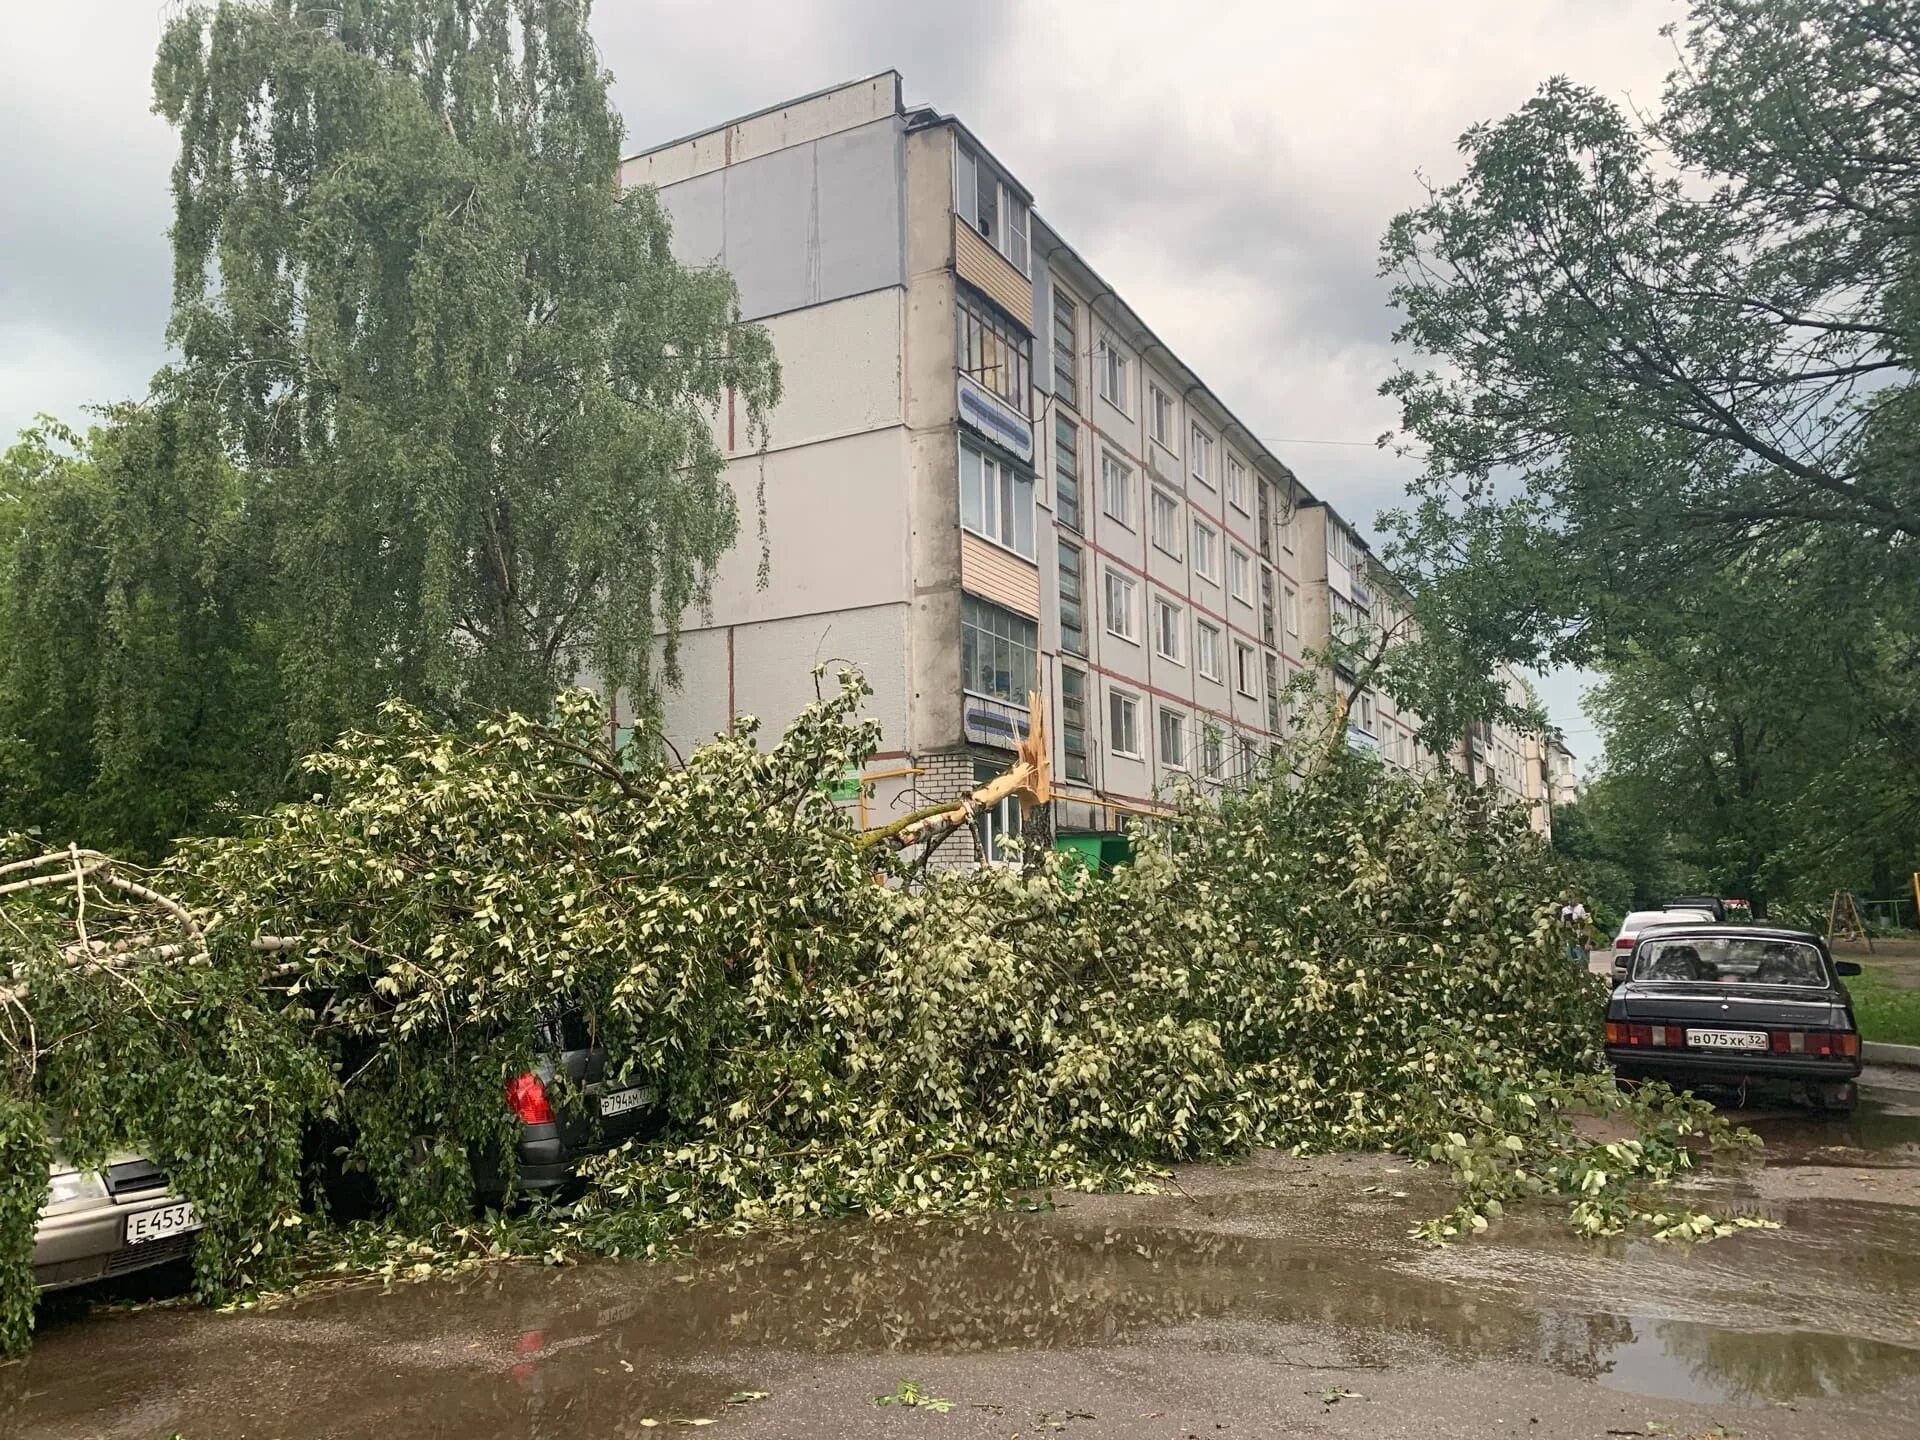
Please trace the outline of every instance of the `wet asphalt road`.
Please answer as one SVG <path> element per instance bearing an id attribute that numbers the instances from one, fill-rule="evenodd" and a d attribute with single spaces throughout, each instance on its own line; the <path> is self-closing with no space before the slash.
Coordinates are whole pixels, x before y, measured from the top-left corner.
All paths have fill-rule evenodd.
<path id="1" fill-rule="evenodd" d="M 1436 1252 L 1406 1238 L 1408 1225 L 1441 1205 L 1443 1181 L 1388 1157 L 1262 1158 L 1250 1165 L 1182 1170 L 1180 1194 L 1072 1198 L 1054 1212 L 908 1224 L 843 1224 L 779 1240 L 713 1240 L 686 1262 L 511 1268 L 394 1291 L 347 1291 L 261 1312 L 225 1315 L 178 1309 L 87 1316 L 55 1308 L 32 1358 L 0 1370 L 0 1433 L 10 1437 L 391 1437 L 566 1437 L 575 1440 L 681 1433 L 674 1422 L 711 1421 L 715 1437 L 963 1437 L 1570 1436 L 1920 1437 L 1920 1073 L 1871 1075 L 1864 1105 L 1851 1122 L 1777 1111 L 1747 1117 L 1770 1142 L 1766 1164 L 1710 1178 L 1703 1189 L 1782 1220 L 1784 1227 L 1685 1250 L 1644 1241 L 1579 1242 L 1547 1216 L 1511 1218 L 1482 1240 Z M 874 1404 L 908 1380 L 949 1410 Z"/>

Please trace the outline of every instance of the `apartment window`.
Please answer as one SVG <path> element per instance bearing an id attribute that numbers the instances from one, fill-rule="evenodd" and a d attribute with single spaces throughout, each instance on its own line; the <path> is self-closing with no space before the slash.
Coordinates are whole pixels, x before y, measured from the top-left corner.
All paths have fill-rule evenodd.
<path id="1" fill-rule="evenodd" d="M 1085 656 L 1087 652 L 1084 612 L 1084 584 L 1083 553 L 1078 547 L 1061 541 L 1058 546 L 1060 647 L 1064 652 Z"/>
<path id="2" fill-rule="evenodd" d="M 1171 494 L 1154 486 L 1150 493 L 1150 530 L 1153 543 L 1176 560 L 1182 558 L 1182 525 L 1180 502 Z"/>
<path id="3" fill-rule="evenodd" d="M 1077 305 L 1063 292 L 1057 288 L 1053 292 L 1053 364 L 1055 393 L 1062 401 L 1077 408 Z"/>
<path id="4" fill-rule="evenodd" d="M 1240 694 L 1250 697 L 1257 697 L 1259 693 L 1259 681 L 1258 660 L 1254 646 L 1236 641 L 1234 645 L 1235 655 L 1235 684 Z"/>
<path id="5" fill-rule="evenodd" d="M 1076 531 L 1082 531 L 1081 496 L 1078 469 L 1078 424 L 1070 415 L 1056 414 L 1055 439 L 1055 514 L 1058 522 Z"/>
<path id="6" fill-rule="evenodd" d="M 1023 415 L 1031 415 L 1031 339 L 1023 329 L 966 286 L 960 286 L 957 295 L 956 364 L 962 372 L 1015 407 Z"/>
<path id="7" fill-rule="evenodd" d="M 964 146 L 956 146 L 955 203 L 957 213 L 1025 275 L 1029 267 L 1029 219 L 1027 207 L 1011 187 L 1004 185 L 988 166 Z"/>
<path id="8" fill-rule="evenodd" d="M 1132 758 L 1141 758 L 1138 734 L 1138 698 L 1113 689 L 1110 693 L 1109 739 L 1114 753 Z"/>
<path id="9" fill-rule="evenodd" d="M 1149 406 L 1148 413 L 1149 432 L 1152 439 L 1171 449 L 1174 407 L 1171 398 L 1156 385 L 1150 383 L 1148 387 Z"/>
<path id="10" fill-rule="evenodd" d="M 1297 594 L 1292 587 L 1282 586 L 1282 617 L 1285 630 L 1288 635 L 1295 636 L 1299 634 Z"/>
<path id="11" fill-rule="evenodd" d="M 1127 640 L 1137 642 L 1135 606 L 1137 586 L 1134 580 L 1112 569 L 1105 571 L 1105 624 L 1108 632 Z"/>
<path id="12" fill-rule="evenodd" d="M 962 526 L 1028 559 L 1034 559 L 1033 479 L 1002 462 L 962 444 L 960 451 L 961 491 Z"/>
<path id="13" fill-rule="evenodd" d="M 1228 564 L 1229 591 L 1233 598 L 1251 605 L 1252 601 L 1252 562 L 1248 553 L 1236 547 L 1229 547 Z"/>
<path id="14" fill-rule="evenodd" d="M 1191 477 L 1210 488 L 1214 485 L 1212 457 L 1214 440 L 1197 424 L 1192 427 L 1189 461 Z"/>
<path id="15" fill-rule="evenodd" d="M 1201 675 L 1216 682 L 1224 682 L 1224 675 L 1221 667 L 1222 657 L 1222 634 L 1218 627 L 1205 621 L 1196 621 L 1195 667 Z"/>
<path id="16" fill-rule="evenodd" d="M 1263 643 L 1277 650 L 1276 621 L 1275 578 L 1272 570 L 1263 564 L 1260 568 L 1260 605 Z"/>
<path id="17" fill-rule="evenodd" d="M 1370 735 L 1375 733 L 1374 720 L 1374 699 L 1368 694 L 1363 694 L 1358 697 L 1356 708 L 1358 728 L 1363 732 Z"/>
<path id="18" fill-rule="evenodd" d="M 1129 361 L 1110 337 L 1101 335 L 1097 357 L 1098 386 L 1100 395 L 1124 414 L 1131 415 L 1128 381 Z"/>
<path id="19" fill-rule="evenodd" d="M 1192 526 L 1192 558 L 1194 571 L 1200 576 L 1217 584 L 1219 580 L 1219 533 L 1209 524 L 1196 518 Z"/>
<path id="20" fill-rule="evenodd" d="M 1110 453 L 1103 451 L 1101 465 L 1102 508 L 1106 515 L 1128 529 L 1136 527 L 1131 501 L 1132 497 L 1131 469 Z"/>
<path id="21" fill-rule="evenodd" d="M 1182 642 L 1183 628 L 1183 613 L 1182 608 L 1163 597 L 1155 596 L 1153 600 L 1154 620 L 1154 644 L 1156 653 L 1163 658 L 1176 663 L 1184 663 Z"/>
<path id="22" fill-rule="evenodd" d="M 1278 664 L 1270 653 L 1264 656 L 1264 672 L 1266 680 L 1266 709 L 1268 730 L 1275 734 L 1281 733 L 1283 723 L 1282 706 L 1282 688 L 1280 681 Z"/>
<path id="23" fill-rule="evenodd" d="M 1217 780 L 1222 778 L 1225 766 L 1224 739 L 1222 732 L 1211 724 L 1204 729 L 1202 738 L 1203 758 L 1203 772 L 1207 777 Z"/>
<path id="24" fill-rule="evenodd" d="M 1038 640 L 1036 622 L 966 593 L 962 595 L 962 684 L 968 692 L 1025 708 L 1036 683 Z"/>
<path id="25" fill-rule="evenodd" d="M 1272 559 L 1272 529 L 1271 518 L 1273 509 L 1271 497 L 1272 485 L 1263 477 L 1257 477 L 1255 483 L 1258 500 L 1257 525 L 1260 552 L 1263 558 Z"/>
<path id="26" fill-rule="evenodd" d="M 1022 831 L 1022 813 L 1018 795 L 1008 795 L 992 806 L 977 813 L 975 822 L 982 858 L 989 863 L 1008 863 L 1012 860 L 1011 845 L 1020 839 Z M 975 786 L 983 785 L 999 776 L 999 767 L 986 763 L 976 763 L 974 769 Z"/>
<path id="27" fill-rule="evenodd" d="M 1069 779 L 1087 782 L 1090 778 L 1088 751 L 1087 700 L 1087 673 L 1069 666 L 1062 666 L 1060 671 L 1061 689 L 1061 727 L 1065 775 Z"/>
<path id="28" fill-rule="evenodd" d="M 1164 768 L 1185 770 L 1186 766 L 1185 731 L 1185 717 L 1179 712 L 1162 707 L 1158 712 L 1158 731 L 1160 762 Z"/>
<path id="29" fill-rule="evenodd" d="M 1248 480 L 1246 468 L 1241 462 L 1230 456 L 1227 462 L 1227 497 L 1230 503 L 1245 514 L 1249 509 Z"/>

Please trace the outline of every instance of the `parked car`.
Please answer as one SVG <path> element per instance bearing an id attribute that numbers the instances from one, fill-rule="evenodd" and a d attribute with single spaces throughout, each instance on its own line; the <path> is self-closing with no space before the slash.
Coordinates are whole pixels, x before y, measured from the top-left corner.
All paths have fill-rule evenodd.
<path id="1" fill-rule="evenodd" d="M 1712 920 L 1723 923 L 1726 919 L 1726 906 L 1724 900 L 1714 896 L 1682 896 L 1669 900 L 1664 908 L 1669 911 L 1695 909 L 1706 911 Z"/>
<path id="2" fill-rule="evenodd" d="M 579 1159 L 635 1138 L 650 1138 L 663 1128 L 667 1114 L 656 1086 L 637 1079 L 618 1081 L 608 1078 L 617 1071 L 607 1051 L 591 1033 L 584 1016 L 570 1010 L 544 1028 L 549 1047 L 533 1070 L 508 1080 L 505 1103 L 520 1122 L 514 1182 L 517 1191 L 538 1194 L 556 1193 L 574 1185 Z M 499 1156 L 477 1151 L 472 1157 L 477 1191 L 484 1201 L 498 1201 L 507 1194 L 506 1169 Z M 583 1103 L 575 1108 L 558 1103 L 549 1090 L 561 1076 L 580 1092 Z"/>
<path id="3" fill-rule="evenodd" d="M 36 1284 L 47 1291 L 146 1269 L 190 1255 L 200 1223 L 190 1203 L 169 1191 L 168 1176 L 149 1160 L 133 1154 L 117 1154 L 100 1170 L 85 1170 L 68 1163 L 56 1153 L 50 1173 L 49 1194 L 39 1216 L 32 1264 Z"/>
<path id="4" fill-rule="evenodd" d="M 1649 911 L 1631 912 L 1625 916 L 1613 942 L 1614 958 L 1613 976 L 1617 980 L 1624 978 L 1624 967 L 1641 932 L 1651 927 L 1676 924 L 1712 923 L 1714 918 L 1706 909 L 1689 907 Z"/>
<path id="5" fill-rule="evenodd" d="M 1678 1087 L 1723 1086 L 1745 1091 L 1755 1086 L 1785 1084 L 1797 1097 L 1826 1108 L 1851 1109 L 1862 1064 L 1860 1038 L 1850 999 L 1841 977 L 1861 973 L 1858 964 L 1834 960 L 1819 937 L 1803 932 L 1746 925 L 1690 925 L 1644 929 L 1632 952 L 1627 978 L 1613 990 L 1606 1014 L 1606 1053 L 1617 1075 L 1627 1079 L 1662 1079 Z"/>

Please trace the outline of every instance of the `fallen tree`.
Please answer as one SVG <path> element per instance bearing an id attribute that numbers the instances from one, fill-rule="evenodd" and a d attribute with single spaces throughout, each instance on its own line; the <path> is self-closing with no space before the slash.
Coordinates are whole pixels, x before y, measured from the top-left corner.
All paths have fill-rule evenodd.
<path id="1" fill-rule="evenodd" d="M 1724 1223 L 1657 1203 L 1693 1136 L 1728 1137 L 1704 1106 L 1657 1093 L 1627 1099 L 1599 1071 L 1600 998 L 1555 931 L 1560 874 L 1521 818 L 1460 787 L 1392 777 L 1371 761 L 1334 752 L 1294 777 L 1281 756 L 1243 788 L 1185 802 L 1142 834 L 1134 864 L 1094 877 L 1064 855 L 907 886 L 908 859 L 860 842 L 828 786 L 877 747 L 852 675 L 765 750 L 749 720 L 672 768 L 630 767 L 605 747 L 604 718 L 587 695 L 565 696 L 547 724 L 509 716 L 468 735 L 447 734 L 404 705 L 315 761 L 315 796 L 253 821 L 240 836 L 185 846 L 169 879 L 205 935 L 205 962 L 168 971 L 166 1002 L 190 1018 L 192 1073 L 131 1093 L 80 1073 L 133 1030 L 162 1050 L 165 1030 L 115 1007 L 115 978 L 29 954 L 27 1012 L 66 992 L 92 996 L 95 1032 L 63 1020 L 60 1069 L 15 1070 L 6 1113 L 24 1124 L 78 1101 L 168 1167 L 217 1229 L 199 1264 L 202 1292 L 222 1296 L 288 1274 L 289 1243 L 245 1250 L 247 1237 L 297 1230 L 301 1127 L 326 1116 L 393 1210 L 382 1233 L 414 1248 L 646 1251 L 688 1226 L 756 1226 L 830 1215 L 991 1206 L 1024 1188 L 1143 1186 L 1168 1163 L 1275 1145 L 1317 1149 L 1389 1147 L 1452 1167 L 1460 1205 L 1425 1228 L 1435 1240 L 1482 1227 L 1516 1198 L 1562 1195 L 1581 1230 L 1708 1234 Z M 562 1005 L 578 1009 L 612 1054 L 661 1086 L 675 1114 L 668 1138 L 602 1157 L 579 1207 L 476 1228 L 468 1147 L 510 1135 L 501 1083 L 534 1063 L 541 1022 Z M 216 1114 L 185 1086 L 252 1096 L 245 1141 L 270 1157 L 246 1176 Z M 1581 1138 L 1573 1118 L 1596 1109 L 1624 1114 L 1637 1138 L 1605 1145 Z M 258 936 L 300 936 L 298 949 L 263 958 Z M 22 1230 L 6 1234 L 17 1278 Z"/>

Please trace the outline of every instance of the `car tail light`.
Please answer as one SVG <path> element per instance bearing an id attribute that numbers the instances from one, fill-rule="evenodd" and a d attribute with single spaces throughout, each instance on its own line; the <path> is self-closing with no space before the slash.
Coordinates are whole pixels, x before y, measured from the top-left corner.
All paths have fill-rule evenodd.
<path id="1" fill-rule="evenodd" d="M 1646 1047 L 1657 1043 L 1666 1044 L 1664 1036 L 1658 1042 L 1654 1038 L 1655 1028 L 1647 1025 L 1616 1022 L 1608 1022 L 1606 1026 L 1607 1044 Z M 1663 1032 L 1670 1027 L 1657 1027 Z"/>
<path id="2" fill-rule="evenodd" d="M 1778 1054 L 1802 1054 L 1820 1058 L 1853 1057 L 1861 1053 L 1858 1033 L 1823 1031 L 1813 1032 L 1776 1030 L 1770 1032 L 1770 1050 Z"/>
<path id="3" fill-rule="evenodd" d="M 509 1108 L 524 1124 L 546 1124 L 554 1122 L 554 1115 L 542 1080 L 537 1074 L 526 1073 L 509 1080 L 506 1087 L 506 1101 Z"/>
<path id="4" fill-rule="evenodd" d="M 1614 949 L 1619 950 L 1630 950 L 1634 942 L 1634 936 L 1623 934 L 1614 941 Z"/>

